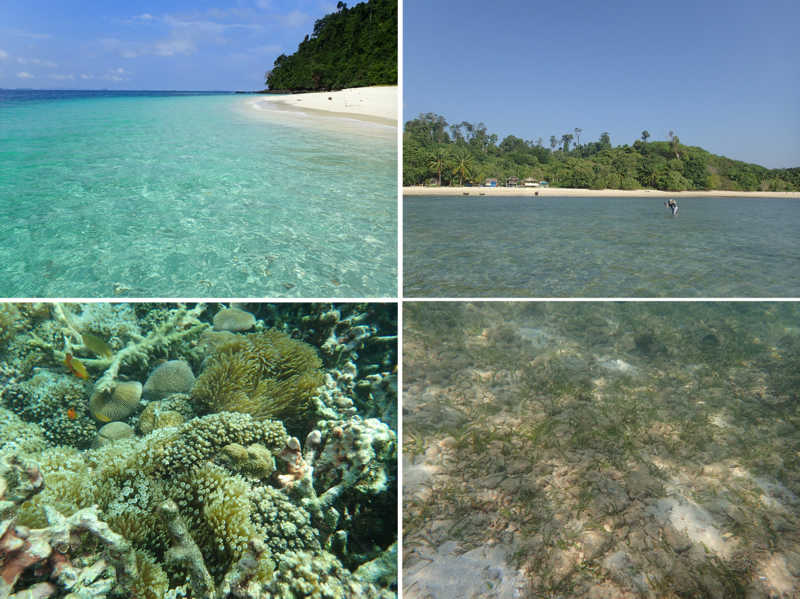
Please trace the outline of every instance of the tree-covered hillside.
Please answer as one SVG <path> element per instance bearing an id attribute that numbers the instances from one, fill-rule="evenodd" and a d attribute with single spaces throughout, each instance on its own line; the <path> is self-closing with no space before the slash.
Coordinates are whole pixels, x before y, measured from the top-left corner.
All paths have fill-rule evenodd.
<path id="1" fill-rule="evenodd" d="M 266 85 L 272 90 L 327 90 L 376 85 L 397 85 L 398 79 L 398 0 L 370 0 L 350 8 L 340 0 L 337 12 L 329 14 L 316 22 L 312 34 L 306 36 L 296 52 L 290 56 L 280 55 L 267 75 Z"/>
<path id="2" fill-rule="evenodd" d="M 525 140 L 510 135 L 498 143 L 498 135 L 488 133 L 485 124 L 462 123 L 449 125 L 444 117 L 428 112 L 405 124 L 403 148 L 403 185 L 415 185 L 441 182 L 442 185 L 479 184 L 487 178 L 497 178 L 499 185 L 504 185 L 508 177 L 516 177 L 520 180 L 533 177 L 554 187 L 600 189 L 633 189 L 646 188 L 673 191 L 697 190 L 792 191 L 800 189 L 800 168 L 770 169 L 712 154 L 699 147 L 683 145 L 671 131 L 666 141 L 647 142 L 650 135 L 646 130 L 632 145 L 612 146 L 609 133 L 603 133 L 597 142 L 580 143 L 581 128 L 557 138 L 551 135 L 546 148 L 543 139 Z"/>

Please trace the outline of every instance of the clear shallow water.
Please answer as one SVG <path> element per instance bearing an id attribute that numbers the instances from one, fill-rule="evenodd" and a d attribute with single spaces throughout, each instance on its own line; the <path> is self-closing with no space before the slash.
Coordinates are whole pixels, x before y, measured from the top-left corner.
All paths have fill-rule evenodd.
<path id="1" fill-rule="evenodd" d="M 302 127 L 282 122 L 277 115 L 267 116 L 247 103 L 254 96 L 121 92 L 0 92 L 0 296 L 5 297 L 241 297 L 383 297 L 397 294 L 397 130 L 352 120 L 348 128 L 327 126 L 308 117 Z"/>
<path id="2" fill-rule="evenodd" d="M 642 198 L 436 198 L 404 197 L 404 296 L 409 297 L 799 297 L 800 289 L 800 202 L 795 199 L 680 198 L 677 217 L 672 216 L 661 200 Z"/>

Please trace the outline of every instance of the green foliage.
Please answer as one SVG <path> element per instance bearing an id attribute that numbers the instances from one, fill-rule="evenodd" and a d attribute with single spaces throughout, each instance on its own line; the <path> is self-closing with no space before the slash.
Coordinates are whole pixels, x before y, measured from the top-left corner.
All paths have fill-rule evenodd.
<path id="1" fill-rule="evenodd" d="M 685 146 L 672 131 L 666 141 L 646 142 L 650 135 L 646 130 L 632 145 L 612 147 L 609 133 L 604 132 L 598 141 L 581 144 L 569 149 L 574 135 L 550 136 L 549 148 L 543 147 L 543 138 L 531 142 L 509 134 L 497 145 L 497 135 L 488 133 L 484 123 L 474 124 L 466 122 L 449 125 L 444 117 L 433 113 L 427 113 L 405 123 L 403 157 L 403 184 L 407 186 L 426 184 L 433 180 L 445 185 L 479 184 L 487 178 L 496 178 L 501 186 L 510 177 L 524 178 L 533 177 L 554 187 L 601 189 L 657 189 L 667 191 L 717 190 L 767 191 L 794 191 L 800 188 L 800 168 L 786 169 L 770 169 L 714 155 L 699 147 Z M 455 161 L 451 149 L 459 154 Z"/>
<path id="2" fill-rule="evenodd" d="M 303 90 L 326 90 L 377 85 L 396 85 L 398 81 L 398 0 L 370 0 L 348 9 L 344 3 L 338 12 L 326 15 L 315 23 L 313 34 L 301 42 L 297 51 L 288 57 L 282 54 L 276 60 L 266 82 L 270 89 Z"/>
<path id="3" fill-rule="evenodd" d="M 665 191 L 686 191 L 692 184 L 684 178 L 678 171 L 670 171 L 661 175 L 658 179 L 658 188 Z"/>

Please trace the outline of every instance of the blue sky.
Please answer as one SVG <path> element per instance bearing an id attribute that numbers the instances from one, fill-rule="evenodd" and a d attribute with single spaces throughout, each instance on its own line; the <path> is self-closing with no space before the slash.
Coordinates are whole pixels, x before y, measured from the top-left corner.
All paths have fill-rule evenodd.
<path id="1" fill-rule="evenodd" d="M 494 0 L 403 0 L 403 122 L 430 111 L 446 117 L 448 123 L 485 122 L 489 133 L 545 142 L 581 127 L 581 142 L 596 141 L 608 131 L 613 145 L 632 144 L 646 129 L 654 142 L 673 130 L 683 144 L 699 146 L 720 155 L 773 168 L 800 167 L 800 20 L 800 3 L 795 0 L 673 0 L 669 2 L 646 0 Z"/>
<path id="2" fill-rule="evenodd" d="M 336 10 L 336 0 L 253 0 L 133 1 L 123 2 L 91 0 L 10 0 L 0 3 L 0 87 L 46 89 L 54 88 L 136 90 L 255 90 L 264 88 L 263 76 L 280 53 L 293 54 L 306 34 L 311 34 L 315 20 Z"/>

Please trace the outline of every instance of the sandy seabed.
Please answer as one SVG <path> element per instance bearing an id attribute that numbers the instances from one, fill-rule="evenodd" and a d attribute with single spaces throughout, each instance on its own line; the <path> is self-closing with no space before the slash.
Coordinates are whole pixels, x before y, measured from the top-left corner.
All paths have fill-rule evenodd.
<path id="1" fill-rule="evenodd" d="M 405 302 L 403 309 L 403 596 L 407 599 L 491 598 L 639 599 L 800 597 L 800 446 L 796 375 L 800 314 L 794 304 L 747 303 Z"/>
<path id="2" fill-rule="evenodd" d="M 477 196 L 503 196 L 514 197 L 527 196 L 550 197 L 628 197 L 661 197 L 666 198 L 697 197 L 759 198 L 800 198 L 796 192 L 743 192 L 716 190 L 712 191 L 700 191 L 670 192 L 654 190 L 601 190 L 558 188 L 455 187 L 416 187 L 403 187 L 403 196 L 456 196 L 460 195 Z"/>

